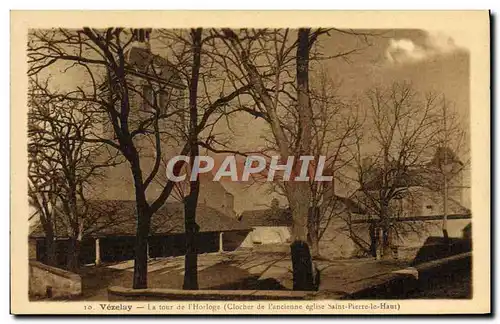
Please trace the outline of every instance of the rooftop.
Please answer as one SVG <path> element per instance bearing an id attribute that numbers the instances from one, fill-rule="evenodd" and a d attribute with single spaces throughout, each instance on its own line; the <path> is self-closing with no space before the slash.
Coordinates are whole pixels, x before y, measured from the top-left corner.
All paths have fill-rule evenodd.
<path id="1" fill-rule="evenodd" d="M 250 210 L 243 212 L 240 216 L 240 220 L 245 222 L 251 226 L 292 226 L 292 216 L 289 208 L 270 208 L 266 209 Z M 346 197 L 336 196 L 334 208 L 351 212 L 353 214 L 364 214 L 365 212 L 362 206 L 351 199 Z"/>
<path id="2" fill-rule="evenodd" d="M 122 236 L 135 236 L 136 232 L 136 222 L 135 201 L 129 200 L 93 200 L 89 202 L 89 208 L 87 222 L 87 229 L 84 234 L 89 237 Z M 179 202 L 167 203 L 153 216 L 151 226 L 151 235 L 178 234 L 184 233 L 184 204 Z M 238 221 L 214 209 L 200 203 L 197 208 L 197 223 L 200 227 L 200 232 L 241 231 L 252 229 L 246 222 Z M 68 237 L 68 226 L 64 223 L 65 217 L 57 217 L 56 221 L 55 236 L 61 238 Z M 33 238 L 45 236 L 44 232 L 40 223 L 35 225 L 30 235 Z"/>

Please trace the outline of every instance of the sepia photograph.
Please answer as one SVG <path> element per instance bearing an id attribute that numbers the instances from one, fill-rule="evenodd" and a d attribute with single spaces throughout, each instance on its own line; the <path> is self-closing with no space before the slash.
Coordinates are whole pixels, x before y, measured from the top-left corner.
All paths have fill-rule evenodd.
<path id="1" fill-rule="evenodd" d="M 85 11 L 74 24 L 51 22 L 47 13 L 43 24 L 28 23 L 20 11 L 16 20 L 26 28 L 11 31 L 20 36 L 18 58 L 19 105 L 25 107 L 16 112 L 20 136 L 18 173 L 12 198 L 22 205 L 11 210 L 13 293 L 27 306 L 19 313 L 144 314 L 245 314 L 289 312 L 299 314 L 412 313 L 411 301 L 435 304 L 416 313 L 439 313 L 440 302 L 449 313 L 489 312 L 489 232 L 489 12 L 420 12 L 414 16 L 430 21 L 442 14 L 442 24 L 397 24 L 405 20 L 402 12 L 384 12 L 396 22 L 381 24 L 375 11 L 358 17 L 345 12 L 341 23 L 325 19 L 297 25 L 286 19 L 280 26 L 255 14 L 242 15 L 248 26 L 193 22 L 186 26 L 145 19 L 113 21 L 85 20 Z M 471 18 L 460 23 L 454 19 L 461 15 Z M 248 18 L 261 17 L 258 27 Z M 373 23 L 362 18 L 373 13 Z M 446 29 L 447 19 L 456 23 Z"/>

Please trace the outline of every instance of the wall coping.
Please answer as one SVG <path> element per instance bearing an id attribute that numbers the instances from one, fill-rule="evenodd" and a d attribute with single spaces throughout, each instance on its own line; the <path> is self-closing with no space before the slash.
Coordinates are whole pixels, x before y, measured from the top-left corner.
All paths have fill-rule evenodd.
<path id="1" fill-rule="evenodd" d="M 38 261 L 30 260 L 29 265 L 49 272 L 62 277 L 73 280 L 78 281 L 82 280 L 81 279 L 80 275 L 79 275 L 75 273 L 58 268 L 50 266 L 49 266 Z"/>
<path id="2" fill-rule="evenodd" d="M 264 299 L 262 300 L 277 299 L 306 299 L 316 294 L 318 292 L 310 291 L 269 290 L 187 290 L 175 289 L 157 288 L 137 289 L 127 288 L 119 286 L 112 286 L 108 288 L 108 294 L 117 296 L 130 297 L 155 297 L 159 299 L 166 298 L 174 300 L 177 299 L 186 299 L 190 297 L 194 300 L 213 299 L 223 299 L 239 297 L 244 299 L 253 300 Z"/>
<path id="3" fill-rule="evenodd" d="M 459 254 L 440 259 L 434 260 L 433 260 L 413 266 L 417 271 L 423 271 L 427 270 L 455 261 L 467 258 L 472 257 L 472 252 L 467 252 Z"/>

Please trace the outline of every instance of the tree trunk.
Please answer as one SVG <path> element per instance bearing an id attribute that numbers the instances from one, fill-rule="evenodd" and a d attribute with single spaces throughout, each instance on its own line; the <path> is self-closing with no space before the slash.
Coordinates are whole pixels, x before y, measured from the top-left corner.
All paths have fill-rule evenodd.
<path id="1" fill-rule="evenodd" d="M 184 203 L 185 217 L 186 242 L 185 267 L 183 289 L 188 290 L 198 290 L 197 263 L 197 242 L 196 237 L 200 227 L 196 223 L 196 210 L 199 188 L 199 182 L 197 181 L 192 182 L 191 190 L 192 190 L 188 197 L 187 196 Z M 193 190 L 193 186 L 197 188 Z"/>
<path id="2" fill-rule="evenodd" d="M 69 241 L 69 246 L 67 260 L 67 267 L 69 271 L 74 272 L 78 272 L 79 270 L 80 263 L 79 261 L 81 241 L 76 238 L 70 238 Z"/>
<path id="3" fill-rule="evenodd" d="M 291 247 L 293 274 L 294 290 L 315 290 L 313 272 L 313 265 L 308 243 L 308 221 L 310 212 L 310 185 L 306 182 L 288 182 L 287 189 L 287 196 L 292 213 L 293 222 L 292 231 L 292 242 Z M 309 155 L 312 132 L 312 111 L 310 105 L 308 82 L 309 54 L 309 29 L 301 28 L 298 32 L 298 40 L 296 60 L 297 90 L 297 97 L 299 120 L 298 149 L 296 153 L 296 157 L 303 155 Z M 296 162 L 293 170 L 295 170 L 294 175 L 299 174 L 298 165 Z"/>
<path id="4" fill-rule="evenodd" d="M 45 241 L 46 249 L 45 254 L 46 252 L 46 261 L 45 259 L 46 264 L 52 266 L 56 266 L 57 261 L 56 254 L 56 243 L 54 239 L 53 235 L 47 235 L 46 233 Z"/>
<path id="5" fill-rule="evenodd" d="M 370 255 L 375 258 L 377 257 L 377 229 L 376 225 L 374 221 L 370 222 L 369 234 L 370 238 Z"/>
<path id="6" fill-rule="evenodd" d="M 54 236 L 53 226 L 52 222 L 53 216 L 48 222 L 45 218 L 42 222 L 45 234 L 45 263 L 48 265 L 52 266 L 56 266 L 57 261 L 56 252 L 56 244 Z"/>
<path id="7" fill-rule="evenodd" d="M 148 272 L 147 265 L 148 267 L 148 240 L 150 228 L 151 215 L 150 215 L 147 204 L 138 202 L 137 205 L 137 225 L 136 234 L 135 251 L 134 266 L 133 289 L 143 289 L 147 288 Z"/>
<path id="8" fill-rule="evenodd" d="M 443 172 L 444 178 L 443 202 L 443 214 L 442 229 L 444 241 L 445 244 L 449 244 L 448 225 L 448 181 L 446 172 L 447 171 Z M 446 149 L 445 151 L 445 164 L 446 162 Z"/>
<path id="9" fill-rule="evenodd" d="M 319 207 L 311 207 L 309 211 L 308 220 L 308 243 L 310 247 L 312 258 L 316 258 L 320 256 L 319 249 Z"/>
<path id="10" fill-rule="evenodd" d="M 185 267 L 183 289 L 190 290 L 198 290 L 197 265 L 197 242 L 196 238 L 200 227 L 196 223 L 196 210 L 199 193 L 199 177 L 194 181 L 190 181 L 190 191 L 188 196 L 184 199 L 185 221 L 186 244 Z M 191 48 L 193 55 L 191 78 L 189 86 L 189 103 L 190 111 L 189 136 L 190 158 L 191 170 L 193 170 L 193 164 L 195 157 L 199 155 L 198 136 L 198 118 L 197 105 L 199 73 L 201 61 L 201 49 L 202 43 L 201 41 L 202 31 L 201 27 L 196 29 L 191 29 L 191 34 L 192 44 Z"/>
<path id="11" fill-rule="evenodd" d="M 392 248 L 391 235 L 390 231 L 391 229 L 389 209 L 389 202 L 384 199 L 381 203 L 380 216 L 381 236 L 379 239 L 381 246 L 381 257 L 384 259 L 392 259 L 393 257 Z"/>
<path id="12" fill-rule="evenodd" d="M 392 259 L 393 257 L 392 248 L 392 244 L 390 238 L 390 229 L 387 225 L 383 228 L 382 235 L 382 258 L 385 259 Z"/>
<path id="13" fill-rule="evenodd" d="M 134 183 L 137 219 L 134 262 L 133 289 L 143 289 L 147 288 L 148 276 L 148 244 L 152 212 L 146 198 L 146 188 L 143 181 L 142 172 L 139 155 L 130 137 L 125 136 L 121 138 L 121 149 L 124 155 L 128 160 Z"/>
<path id="14" fill-rule="evenodd" d="M 314 286 L 313 267 L 312 258 L 310 252 L 309 246 L 307 242 L 308 238 L 307 231 L 307 221 L 309 212 L 308 203 L 307 195 L 298 188 L 290 190 L 292 192 L 290 201 L 290 205 L 293 219 L 291 252 L 293 275 L 293 290 L 308 291 L 315 290 Z M 298 185 L 298 183 L 294 183 L 292 185 Z"/>
<path id="15" fill-rule="evenodd" d="M 448 224 L 447 220 L 448 216 L 448 176 L 447 172 L 448 160 L 447 152 L 448 146 L 448 142 L 447 119 L 447 109 L 445 104 L 443 107 L 444 138 L 444 159 L 443 164 L 441 167 L 441 171 L 443 175 L 443 206 L 443 217 L 442 228 L 443 236 L 445 244 L 449 245 Z"/>
<path id="16" fill-rule="evenodd" d="M 304 241 L 295 240 L 291 245 L 292 264 L 293 276 L 293 290 L 306 291 L 311 291 L 315 290 L 314 288 L 313 275 L 313 267 L 309 250 L 308 244 Z"/>
<path id="17" fill-rule="evenodd" d="M 309 203 L 308 187 L 309 183 L 301 183 L 297 182 L 289 185 L 288 191 L 289 201 L 293 219 L 291 253 L 292 258 L 293 280 L 293 289 L 296 290 L 310 291 L 315 290 L 313 272 L 313 265 L 309 247 L 307 240 L 308 240 L 307 227 L 309 212 L 308 201 Z"/>

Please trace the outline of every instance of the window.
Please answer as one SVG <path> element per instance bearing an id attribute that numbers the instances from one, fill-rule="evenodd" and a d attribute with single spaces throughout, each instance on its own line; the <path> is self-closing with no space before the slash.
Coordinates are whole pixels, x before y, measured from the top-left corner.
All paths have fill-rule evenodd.
<path id="1" fill-rule="evenodd" d="M 143 102 L 142 106 L 143 110 L 153 112 L 157 111 L 158 108 L 161 114 L 166 111 L 169 104 L 170 98 L 168 91 L 160 90 L 161 91 L 155 90 L 151 85 L 144 85 L 143 88 L 143 92 L 142 96 L 143 98 Z"/>
<path id="2" fill-rule="evenodd" d="M 142 106 L 143 110 L 148 111 L 154 111 L 155 101 L 155 93 L 152 87 L 148 85 L 144 85 L 146 86 L 143 86 L 143 102 Z"/>
<path id="3" fill-rule="evenodd" d="M 159 101 L 158 99 L 160 110 L 160 112 L 163 113 L 167 111 L 167 107 L 169 103 L 170 97 L 169 99 L 169 94 L 165 91 L 160 91 L 159 96 Z"/>

